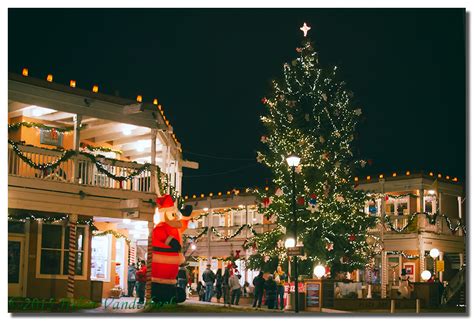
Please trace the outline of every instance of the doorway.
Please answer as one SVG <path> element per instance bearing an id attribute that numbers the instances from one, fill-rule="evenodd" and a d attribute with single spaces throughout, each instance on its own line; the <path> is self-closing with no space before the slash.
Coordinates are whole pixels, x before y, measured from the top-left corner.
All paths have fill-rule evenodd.
<path id="1" fill-rule="evenodd" d="M 8 241 L 8 296 L 17 297 L 23 296 L 24 277 L 24 256 L 25 248 L 24 250 L 25 240 L 24 236 L 9 236 Z"/>

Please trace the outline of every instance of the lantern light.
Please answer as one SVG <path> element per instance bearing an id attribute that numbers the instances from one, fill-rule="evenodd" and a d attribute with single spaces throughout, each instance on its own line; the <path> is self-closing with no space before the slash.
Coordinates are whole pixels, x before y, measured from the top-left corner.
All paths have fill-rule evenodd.
<path id="1" fill-rule="evenodd" d="M 429 176 L 434 176 L 433 172 L 431 172 L 430 171 Z"/>
<path id="2" fill-rule="evenodd" d="M 197 197 L 196 196 L 194 193 L 192 197 L 193 199 Z"/>
<path id="3" fill-rule="evenodd" d="M 438 176 L 438 178 L 442 178 L 442 174 L 440 173 L 436 176 Z"/>
<path id="4" fill-rule="evenodd" d="M 429 255 L 434 259 L 436 259 L 439 255 L 440 253 L 438 249 L 437 248 L 433 248 L 432 250 L 431 248 Z"/>
<path id="5" fill-rule="evenodd" d="M 218 196 L 221 196 L 222 194 L 222 192 L 218 192 Z"/>
<path id="6" fill-rule="evenodd" d="M 394 171 L 392 174 L 392 177 L 396 177 L 397 175 L 396 171 L 395 173 Z"/>
<path id="7" fill-rule="evenodd" d="M 320 278 L 325 275 L 326 271 L 325 267 L 321 265 L 317 265 L 314 269 L 313 274 L 314 272 L 314 275 L 318 278 Z"/>
<path id="8" fill-rule="evenodd" d="M 366 179 L 369 180 L 371 179 L 371 176 L 367 176 Z"/>
<path id="9" fill-rule="evenodd" d="M 457 177 L 454 177 L 453 180 L 455 182 L 459 181 L 458 180 Z"/>
<path id="10" fill-rule="evenodd" d="M 213 195 L 212 191 L 210 194 L 209 192 L 209 196 L 212 197 Z"/>
<path id="11" fill-rule="evenodd" d="M 382 174 L 380 174 L 379 177 L 381 179 L 385 176 Z"/>
<path id="12" fill-rule="evenodd" d="M 423 271 L 421 274 L 421 278 L 425 281 L 429 280 L 431 277 L 431 272 L 427 270 Z"/>
<path id="13" fill-rule="evenodd" d="M 206 196 L 203 194 L 201 194 L 200 197 L 203 198 Z"/>
<path id="14" fill-rule="evenodd" d="M 229 191 L 228 190 L 226 194 L 229 195 L 232 193 Z"/>
<path id="15" fill-rule="evenodd" d="M 52 74 L 48 74 L 46 78 L 46 79 L 48 82 L 52 82 L 53 80 L 53 75 Z"/>
<path id="16" fill-rule="evenodd" d="M 297 156 L 293 154 L 286 158 L 286 160 L 288 164 L 288 166 L 293 167 L 295 167 L 299 165 L 300 161 L 300 157 Z"/>
<path id="17" fill-rule="evenodd" d="M 360 180 L 358 179 L 360 178 L 356 177 L 355 176 L 354 181 L 358 182 Z"/>
<path id="18" fill-rule="evenodd" d="M 76 86 L 76 81 L 74 80 L 70 80 L 70 87 L 75 88 Z"/>
<path id="19" fill-rule="evenodd" d="M 409 176 L 410 175 L 410 171 L 406 171 L 406 176 Z"/>
<path id="20" fill-rule="evenodd" d="M 100 90 L 99 89 L 98 85 L 93 85 L 92 91 L 95 93 L 96 93 Z"/>
<path id="21" fill-rule="evenodd" d="M 142 97 L 141 95 L 137 95 L 136 100 L 136 101 L 141 103 L 143 98 Z"/>
<path id="22" fill-rule="evenodd" d="M 295 246 L 295 242 L 296 243 L 294 238 L 290 237 L 286 239 L 284 245 L 286 249 L 291 248 Z"/>
<path id="23" fill-rule="evenodd" d="M 28 77 L 29 72 L 28 69 L 29 68 L 23 68 L 22 71 L 22 75 L 26 77 Z"/>
<path id="24" fill-rule="evenodd" d="M 446 179 L 449 180 L 450 178 L 450 176 L 446 176 Z"/>
<path id="25" fill-rule="evenodd" d="M 187 194 L 184 198 L 184 199 L 188 199 L 188 195 Z"/>
<path id="26" fill-rule="evenodd" d="M 153 101 L 154 106 L 155 105 L 158 105 L 158 99 L 155 98 Z"/>
<path id="27" fill-rule="evenodd" d="M 267 185 L 265 188 L 265 191 L 268 191 L 269 189 L 269 187 Z"/>

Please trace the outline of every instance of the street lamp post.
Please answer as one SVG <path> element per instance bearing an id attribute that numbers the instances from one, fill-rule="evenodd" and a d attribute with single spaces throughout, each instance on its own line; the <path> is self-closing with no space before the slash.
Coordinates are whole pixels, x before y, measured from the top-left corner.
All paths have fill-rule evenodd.
<path id="1" fill-rule="evenodd" d="M 295 247 L 297 244 L 297 227 L 296 204 L 296 184 L 295 175 L 296 167 L 299 165 L 300 159 L 299 157 L 293 154 L 286 158 L 288 164 L 292 170 L 292 200 L 293 222 L 293 230 Z M 299 313 L 299 306 L 298 283 L 298 274 L 297 259 L 297 255 L 294 255 L 294 269 L 295 299 L 294 301 L 295 305 L 294 309 L 295 313 Z"/>

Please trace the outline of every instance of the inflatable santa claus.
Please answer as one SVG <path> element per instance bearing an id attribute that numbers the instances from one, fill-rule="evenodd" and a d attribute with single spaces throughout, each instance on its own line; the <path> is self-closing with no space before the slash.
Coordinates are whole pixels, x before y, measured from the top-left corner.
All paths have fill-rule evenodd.
<path id="1" fill-rule="evenodd" d="M 192 211 L 192 206 L 188 205 L 180 211 L 175 205 L 171 195 L 165 195 L 157 198 L 157 204 L 160 220 L 158 224 L 154 227 L 152 237 L 152 272 L 151 297 L 154 302 L 181 302 L 185 301 L 186 297 L 184 289 L 176 287 L 179 266 L 186 261 L 182 252 L 182 233 L 187 227 Z"/>

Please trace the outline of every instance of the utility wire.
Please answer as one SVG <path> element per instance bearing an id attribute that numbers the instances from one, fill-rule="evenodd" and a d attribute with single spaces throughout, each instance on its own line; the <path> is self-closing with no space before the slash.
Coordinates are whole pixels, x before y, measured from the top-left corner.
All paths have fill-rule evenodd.
<path id="1" fill-rule="evenodd" d="M 207 177 L 212 176 L 224 175 L 230 173 L 235 172 L 248 168 L 253 167 L 259 165 L 257 164 L 252 164 L 250 165 L 249 165 L 233 169 L 229 170 L 229 171 L 214 173 L 210 174 L 194 175 L 183 175 L 183 178 Z"/>
<path id="2" fill-rule="evenodd" d="M 201 157 L 217 159 L 225 160 L 229 160 L 248 161 L 252 161 L 256 159 L 254 158 L 239 158 L 227 157 L 223 157 L 211 155 L 197 153 L 186 150 L 183 150 L 183 152 L 193 155 L 199 156 Z"/>

